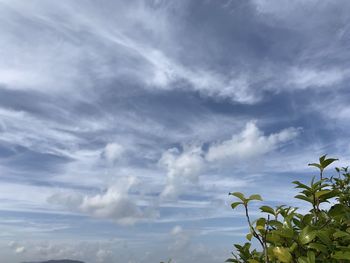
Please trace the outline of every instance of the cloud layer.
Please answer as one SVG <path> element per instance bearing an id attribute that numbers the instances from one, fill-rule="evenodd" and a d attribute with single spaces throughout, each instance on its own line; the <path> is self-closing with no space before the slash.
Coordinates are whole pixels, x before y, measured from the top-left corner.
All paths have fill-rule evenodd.
<path id="1" fill-rule="evenodd" d="M 245 231 L 240 213 L 231 214 L 227 192 L 261 193 L 267 204 L 290 203 L 295 190 L 289 187 L 290 181 L 310 178 L 307 164 L 325 153 L 342 159 L 345 166 L 349 152 L 349 60 L 348 43 L 350 39 L 349 1 L 287 1 L 283 0 L 193 1 L 140 0 L 122 1 L 40 1 L 0 0 L 0 200 L 0 254 L 9 263 L 61 257 L 74 257 L 93 262 L 156 262 L 171 257 L 178 262 L 216 262 L 225 260 L 233 242 L 243 241 Z"/>

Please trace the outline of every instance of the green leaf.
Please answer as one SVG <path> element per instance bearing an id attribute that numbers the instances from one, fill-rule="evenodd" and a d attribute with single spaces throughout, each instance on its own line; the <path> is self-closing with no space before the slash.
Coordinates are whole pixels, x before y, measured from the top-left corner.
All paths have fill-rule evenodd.
<path id="1" fill-rule="evenodd" d="M 302 257 L 298 258 L 298 263 L 309 263 L 307 258 L 305 257 Z"/>
<path id="2" fill-rule="evenodd" d="M 260 209 L 262 212 L 269 213 L 273 215 L 275 215 L 275 213 L 274 209 L 268 206 L 261 206 Z"/>
<path id="3" fill-rule="evenodd" d="M 308 251 L 307 254 L 308 262 L 311 263 L 315 263 L 315 253 L 312 251 Z"/>
<path id="4" fill-rule="evenodd" d="M 276 256 L 278 260 L 284 263 L 290 263 L 292 260 L 292 256 L 287 248 L 281 247 L 275 247 L 273 250 L 274 255 Z"/>
<path id="5" fill-rule="evenodd" d="M 266 219 L 264 218 L 259 218 L 256 222 L 257 227 L 258 225 L 261 226 L 265 226 L 266 222 Z"/>
<path id="6" fill-rule="evenodd" d="M 339 160 L 334 158 L 328 158 L 330 159 L 323 160 L 321 163 L 321 165 L 323 169 L 330 165 L 331 164 L 335 161 Z"/>
<path id="7" fill-rule="evenodd" d="M 333 236 L 335 239 L 345 237 L 350 236 L 350 234 L 346 232 L 342 231 L 338 231 L 334 233 Z"/>
<path id="8" fill-rule="evenodd" d="M 277 220 L 270 220 L 269 223 L 270 226 L 275 226 L 276 228 L 280 228 L 284 225 L 282 223 Z"/>
<path id="9" fill-rule="evenodd" d="M 350 260 L 350 251 L 342 252 L 343 251 L 338 251 L 337 253 L 336 251 L 332 257 L 333 258 L 339 260 Z"/>
<path id="10" fill-rule="evenodd" d="M 322 198 L 322 200 L 326 200 L 334 197 L 338 195 L 339 193 L 339 191 L 337 190 L 331 190 L 330 192 L 323 195 L 322 196 L 321 200 Z"/>
<path id="11" fill-rule="evenodd" d="M 229 195 L 232 195 L 238 198 L 242 201 L 245 201 L 246 199 L 244 195 L 245 194 L 243 194 L 239 192 L 232 192 L 234 193 L 229 193 Z"/>
<path id="12" fill-rule="evenodd" d="M 238 206 L 244 203 L 240 202 L 234 202 L 231 204 L 231 208 L 234 209 Z"/>
<path id="13" fill-rule="evenodd" d="M 322 190 L 320 191 L 319 191 L 315 193 L 315 197 L 318 198 L 321 196 L 322 196 L 331 192 L 331 190 Z"/>
<path id="14" fill-rule="evenodd" d="M 275 233 L 285 238 L 292 238 L 294 236 L 294 232 L 292 228 L 284 227 L 283 228 L 276 230 L 275 229 Z"/>
<path id="15" fill-rule="evenodd" d="M 322 168 L 320 164 L 315 163 L 311 163 L 307 165 L 312 166 L 319 168 L 321 171 L 322 169 Z"/>
<path id="16" fill-rule="evenodd" d="M 301 183 L 298 181 L 293 181 L 292 183 L 296 184 L 297 185 L 296 188 L 301 188 L 309 190 L 312 189 L 310 187 L 306 185 Z"/>
<path id="17" fill-rule="evenodd" d="M 325 230 L 321 230 L 317 231 L 316 235 L 324 244 L 328 246 L 332 244 L 332 241 L 329 236 L 330 236 L 330 235 L 329 231 Z"/>
<path id="18" fill-rule="evenodd" d="M 251 240 L 253 235 L 251 234 L 253 233 L 250 233 L 246 235 L 246 237 L 250 242 Z"/>
<path id="19" fill-rule="evenodd" d="M 302 244 L 306 244 L 311 242 L 316 236 L 316 231 L 314 231 L 309 227 L 311 226 L 307 226 L 300 232 L 299 239 Z"/>
<path id="20" fill-rule="evenodd" d="M 326 154 L 324 155 L 319 158 L 319 162 L 321 163 L 324 162 L 325 159 L 327 155 Z"/>
<path id="21" fill-rule="evenodd" d="M 303 216 L 302 221 L 304 225 L 306 225 L 311 224 L 313 217 L 313 215 L 311 214 L 307 214 Z"/>
<path id="22" fill-rule="evenodd" d="M 293 242 L 293 243 L 290 247 L 289 249 L 291 253 L 292 252 L 298 247 L 298 244 L 295 242 Z"/>
<path id="23" fill-rule="evenodd" d="M 303 200 L 308 202 L 312 204 L 313 204 L 313 199 L 305 196 L 303 195 L 296 195 L 295 198 Z"/>
<path id="24" fill-rule="evenodd" d="M 319 243 L 311 243 L 307 246 L 309 247 L 307 248 L 314 249 L 323 253 L 327 253 L 328 249 L 326 248 L 328 247 Z"/>
<path id="25" fill-rule="evenodd" d="M 271 233 L 268 233 L 266 237 L 269 242 L 275 243 L 280 242 L 281 238 L 280 235 L 278 235 L 275 231 Z"/>
<path id="26" fill-rule="evenodd" d="M 335 217 L 339 216 L 343 216 L 346 210 L 347 209 L 343 206 L 345 205 L 339 204 L 335 204 L 337 205 L 332 206 L 328 213 L 330 216 Z"/>
<path id="27" fill-rule="evenodd" d="M 261 196 L 257 194 L 254 194 L 250 196 L 249 199 L 251 200 L 255 200 L 262 201 L 262 200 Z"/>

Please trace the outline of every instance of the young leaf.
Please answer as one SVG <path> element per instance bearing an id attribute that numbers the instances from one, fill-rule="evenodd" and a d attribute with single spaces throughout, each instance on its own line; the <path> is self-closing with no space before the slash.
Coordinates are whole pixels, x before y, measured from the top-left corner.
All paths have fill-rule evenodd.
<path id="1" fill-rule="evenodd" d="M 308 202 L 312 204 L 313 204 L 313 199 L 309 197 L 307 197 L 303 195 L 296 195 L 295 198 L 303 200 Z"/>
<path id="2" fill-rule="evenodd" d="M 292 183 L 296 184 L 297 185 L 296 188 L 301 188 L 305 189 L 310 190 L 311 188 L 307 186 L 306 185 L 301 183 L 298 181 L 293 181 Z"/>
<path id="3" fill-rule="evenodd" d="M 321 165 L 323 169 L 327 167 L 329 165 L 335 161 L 339 160 L 334 158 L 330 158 L 328 159 L 327 159 L 321 162 Z"/>
<path id="4" fill-rule="evenodd" d="M 261 206 L 260 209 L 262 212 L 269 213 L 273 215 L 275 215 L 275 213 L 274 209 L 268 206 Z"/>
<path id="5" fill-rule="evenodd" d="M 332 240 L 330 238 L 330 233 L 328 231 L 324 230 L 320 230 L 318 231 L 317 231 L 316 235 L 325 245 L 330 246 L 332 244 Z"/>
<path id="6" fill-rule="evenodd" d="M 231 208 L 234 209 L 238 206 L 244 203 L 240 202 L 234 202 L 231 204 Z"/>
<path id="7" fill-rule="evenodd" d="M 292 256 L 287 248 L 281 247 L 275 247 L 273 250 L 274 255 L 278 258 L 278 260 L 284 263 L 288 263 L 292 261 Z"/>
<path id="8" fill-rule="evenodd" d="M 307 165 L 312 166 L 319 168 L 321 171 L 322 169 L 322 168 L 320 164 L 315 163 L 311 163 Z"/>
<path id="9" fill-rule="evenodd" d="M 320 191 L 319 191 L 315 193 L 315 197 L 318 198 L 321 196 L 322 196 L 331 192 L 331 190 L 322 190 Z"/>
<path id="10" fill-rule="evenodd" d="M 327 253 L 327 250 L 328 252 L 327 246 L 323 245 L 319 243 L 310 243 L 308 246 L 308 248 L 314 249 L 323 253 Z"/>
<path id="11" fill-rule="evenodd" d="M 345 237 L 350 236 L 350 234 L 346 232 L 342 231 L 338 231 L 334 233 L 333 236 L 335 239 Z"/>
<path id="12" fill-rule="evenodd" d="M 319 162 L 321 163 L 324 162 L 325 159 L 327 155 L 326 154 L 324 155 L 319 158 Z"/>
<path id="13" fill-rule="evenodd" d="M 238 192 L 232 192 L 234 193 L 229 193 L 229 195 L 232 195 L 238 198 L 242 201 L 245 201 L 246 199 L 244 195 L 242 193 Z"/>
<path id="14" fill-rule="evenodd" d="M 312 251 L 308 251 L 307 254 L 308 262 L 311 263 L 315 263 L 315 253 Z"/>
<path id="15" fill-rule="evenodd" d="M 261 196 L 257 194 L 254 194 L 250 196 L 249 199 L 250 200 L 255 200 L 262 201 L 262 200 Z"/>
<path id="16" fill-rule="evenodd" d="M 339 260 L 350 260 L 350 251 L 342 252 L 343 251 L 338 251 L 337 253 L 336 251 L 332 257 L 333 258 Z"/>
<path id="17" fill-rule="evenodd" d="M 309 263 L 307 258 L 305 257 L 299 257 L 298 259 L 298 263 Z"/>
<path id="18" fill-rule="evenodd" d="M 253 235 L 251 234 L 253 233 L 250 233 L 246 235 L 246 237 L 250 242 L 251 240 Z"/>
<path id="19" fill-rule="evenodd" d="M 311 226 L 306 226 L 301 232 L 299 236 L 299 240 L 301 243 L 302 244 L 306 244 L 311 242 L 316 236 L 316 231 L 314 231 L 309 227 Z"/>

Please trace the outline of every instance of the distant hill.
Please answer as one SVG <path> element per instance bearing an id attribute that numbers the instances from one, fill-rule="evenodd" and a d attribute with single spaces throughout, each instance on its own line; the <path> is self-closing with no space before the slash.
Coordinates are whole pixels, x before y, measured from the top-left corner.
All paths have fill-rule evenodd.
<path id="1" fill-rule="evenodd" d="M 81 261 L 71 260 L 64 259 L 62 260 L 54 260 L 44 261 L 38 262 L 40 261 L 34 262 L 22 262 L 25 263 L 85 263 Z"/>

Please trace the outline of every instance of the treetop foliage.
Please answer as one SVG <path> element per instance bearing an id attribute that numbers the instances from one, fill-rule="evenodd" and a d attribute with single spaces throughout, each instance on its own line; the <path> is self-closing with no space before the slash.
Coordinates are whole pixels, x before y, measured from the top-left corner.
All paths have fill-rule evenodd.
<path id="1" fill-rule="evenodd" d="M 336 174 L 328 178 L 324 177 L 324 169 L 339 159 L 329 158 L 325 155 L 319 158 L 319 162 L 308 164 L 319 169 L 319 178 L 313 177 L 309 185 L 296 181 L 292 182 L 300 191 L 296 198 L 306 202 L 310 209 L 306 214 L 298 213 L 298 208 L 282 205 L 273 208 L 265 205 L 259 208 L 265 216 L 252 221 L 249 215 L 249 204 L 253 201 L 262 201 L 261 195 L 254 195 L 247 197 L 240 192 L 228 193 L 238 200 L 231 204 L 232 209 L 243 206 L 250 232 L 246 235 L 247 241 L 244 245 L 234 244 L 236 251 L 226 262 L 247 263 L 293 263 L 350 262 L 350 174 L 347 167 L 335 168 Z M 252 248 L 252 240 L 257 241 L 261 249 Z"/>

